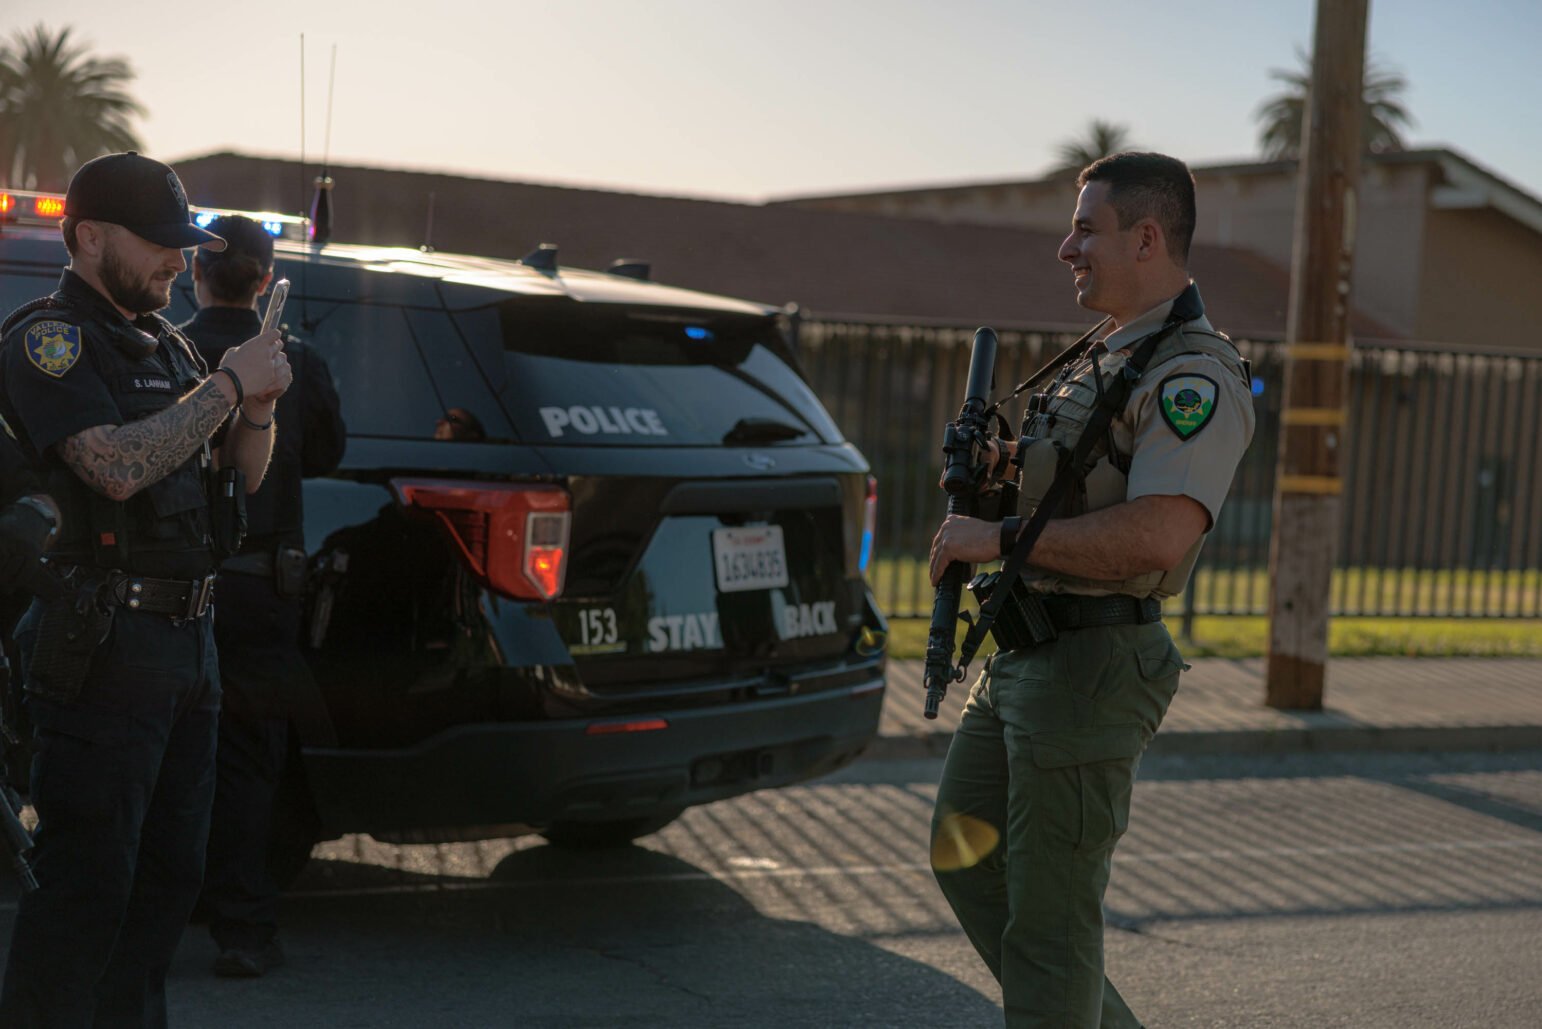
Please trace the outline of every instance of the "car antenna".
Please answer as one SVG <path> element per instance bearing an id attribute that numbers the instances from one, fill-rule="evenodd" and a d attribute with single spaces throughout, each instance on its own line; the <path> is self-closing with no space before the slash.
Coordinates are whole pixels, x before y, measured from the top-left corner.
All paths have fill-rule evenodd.
<path id="1" fill-rule="evenodd" d="M 311 220 L 310 233 L 311 241 L 320 249 L 330 240 L 332 232 L 332 212 L 331 195 L 333 181 L 329 174 L 330 140 L 335 80 L 335 68 L 337 47 L 334 42 L 331 52 L 327 113 L 322 172 L 315 180 L 315 191 L 311 208 Z"/>
<path id="2" fill-rule="evenodd" d="M 300 36 L 300 133 L 299 186 L 300 203 L 299 208 L 303 213 L 306 187 L 305 134 L 305 57 L 304 32 Z M 300 264 L 301 288 L 300 292 L 301 310 L 301 325 L 306 332 L 310 331 L 313 327 L 308 315 L 308 260 L 302 260 Z"/>
<path id="3" fill-rule="evenodd" d="M 432 237 L 435 207 L 435 191 L 429 190 L 427 200 L 427 212 L 424 239 L 419 251 L 431 254 L 434 250 L 432 243 Z"/>

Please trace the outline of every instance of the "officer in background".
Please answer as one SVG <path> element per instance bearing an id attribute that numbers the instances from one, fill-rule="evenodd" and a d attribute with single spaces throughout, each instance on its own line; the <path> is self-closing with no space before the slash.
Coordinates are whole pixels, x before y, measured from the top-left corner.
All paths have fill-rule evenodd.
<path id="1" fill-rule="evenodd" d="M 58 507 L 42 489 L 41 485 L 8 423 L 0 415 L 0 596 L 26 586 L 28 579 L 35 578 L 40 557 L 48 544 L 57 533 L 59 522 Z M 4 635 L 9 626 L 0 622 L 0 635 Z"/>
<path id="2" fill-rule="evenodd" d="M 1182 591 L 1254 429 L 1249 372 L 1234 346 L 1211 327 L 1186 267 L 1195 214 L 1193 179 L 1184 163 L 1159 154 L 1126 153 L 1103 158 L 1081 172 L 1073 226 L 1058 255 L 1072 270 L 1079 305 L 1108 315 L 1086 356 L 1069 364 L 1035 403 L 1024 436 L 1010 449 L 1021 472 L 1023 497 L 1043 497 L 1067 448 L 1074 448 L 1093 412 L 1126 366 L 1143 371 L 1069 499 L 1033 545 L 1022 581 L 1004 584 L 1038 627 L 1023 637 L 1003 640 L 970 694 L 946 761 L 934 816 L 932 861 L 936 877 L 968 936 L 1002 986 L 1007 1025 L 1064 1029 L 1134 1029 L 1141 1025 L 1104 974 L 1102 905 L 1115 845 L 1127 826 L 1132 784 L 1140 754 L 1158 728 L 1178 684 L 1182 660 L 1161 620 L 1161 601 Z M 950 562 L 987 562 L 1009 554 L 1022 525 L 1015 517 L 996 523 L 950 514 L 932 543 L 931 570 L 934 584 Z"/>
<path id="3" fill-rule="evenodd" d="M 248 528 L 240 554 L 222 563 L 218 582 L 219 614 L 215 627 L 224 697 L 220 719 L 217 782 L 202 907 L 220 952 L 212 969 L 221 976 L 255 977 L 282 963 L 283 954 L 275 938 L 278 888 L 266 869 L 274 795 L 287 760 L 290 714 L 315 688 L 298 647 L 305 569 L 301 479 L 331 473 L 342 459 L 346 436 L 338 398 L 327 364 L 313 348 L 289 336 L 284 343 L 295 382 L 277 404 L 273 457 L 262 487 L 248 499 Z M 199 312 L 182 327 L 208 364 L 216 366 L 228 350 L 259 331 L 258 298 L 266 293 L 273 277 L 273 239 L 257 221 L 229 214 L 215 219 L 207 227 L 228 242 L 223 252 L 198 251 L 192 268 Z"/>
<path id="4" fill-rule="evenodd" d="M 63 512 L 50 563 L 70 589 L 63 603 L 34 602 L 15 629 L 35 741 L 30 796 L 38 817 L 33 859 L 39 889 L 20 898 L 0 1001 L 0 1026 L 15 1027 L 166 1026 L 165 974 L 200 889 L 213 793 L 219 686 L 210 601 L 219 548 L 234 550 L 229 505 L 210 503 L 219 485 L 259 484 L 271 450 L 272 410 L 291 377 L 277 332 L 263 333 L 230 350 L 210 375 L 189 342 L 155 312 L 166 307 L 187 246 L 223 247 L 222 239 L 193 225 L 182 185 L 170 167 L 131 152 L 99 157 L 78 169 L 68 188 L 61 231 L 70 260 L 56 293 L 18 308 L 0 327 L 0 409 Z"/>

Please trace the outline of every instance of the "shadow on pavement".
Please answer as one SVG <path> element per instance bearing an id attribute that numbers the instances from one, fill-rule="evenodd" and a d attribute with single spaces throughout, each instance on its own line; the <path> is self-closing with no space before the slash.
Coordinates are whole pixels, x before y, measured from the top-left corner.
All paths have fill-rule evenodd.
<path id="1" fill-rule="evenodd" d="M 534 1027 L 727 1026 L 803 1027 L 993 1025 L 1001 1018 L 998 1004 L 943 972 L 865 941 L 802 922 L 765 916 L 740 893 L 691 863 L 641 847 L 580 853 L 539 844 L 512 851 L 485 880 L 418 875 L 334 859 L 306 872 L 305 891 L 287 895 L 280 919 L 290 963 L 278 974 L 250 982 L 219 982 L 207 976 L 208 944 L 194 927 L 173 974 L 174 1024 L 223 1026 L 530 1026 Z"/>

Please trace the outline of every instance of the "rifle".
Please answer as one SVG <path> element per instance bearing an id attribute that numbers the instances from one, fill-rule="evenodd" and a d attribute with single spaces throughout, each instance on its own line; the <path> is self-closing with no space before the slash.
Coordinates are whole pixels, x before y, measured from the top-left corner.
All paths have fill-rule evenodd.
<path id="1" fill-rule="evenodd" d="M 943 451 L 945 455 L 943 486 L 949 497 L 948 514 L 977 515 L 981 482 L 988 472 L 978 460 L 989 440 L 990 419 L 997 417 L 1003 404 L 1042 382 L 1085 353 L 1095 336 L 1109 323 L 1106 317 L 999 401 L 987 406 L 986 401 L 991 387 L 998 337 L 988 326 L 978 329 L 974 338 L 965 400 L 958 419 L 945 428 Z M 972 618 L 959 614 L 960 596 L 969 566 L 955 562 L 947 567 L 936 589 L 923 676 L 926 692 L 924 717 L 935 719 L 949 683 L 962 680 L 983 636 L 983 631 L 967 634 L 964 651 L 956 668 L 953 663 L 957 623 L 962 620 L 976 627 Z M 1018 491 L 1016 479 L 1003 482 L 997 517 L 1015 513 Z"/>
<path id="2" fill-rule="evenodd" d="M 7 783 L 0 782 L 0 844 L 9 860 L 24 892 L 34 892 L 38 887 L 27 853 L 31 850 L 33 843 L 31 836 L 19 818 L 21 807 L 20 798 Z M 0 740 L 6 751 L 7 756 L 20 746 L 20 741 L 8 725 L 0 721 Z M 0 697 L 8 694 L 10 683 L 10 664 L 4 653 L 0 650 Z"/>
<path id="3" fill-rule="evenodd" d="M 944 460 L 943 488 L 948 495 L 948 514 L 975 516 L 979 504 L 979 487 L 986 470 L 980 459 L 990 434 L 990 416 L 987 407 L 998 343 L 996 332 L 983 326 L 974 335 L 964 402 L 957 419 L 944 428 Z M 949 683 L 963 679 L 964 667 L 955 668 L 952 661 L 962 588 L 970 567 L 965 564 L 952 561 L 944 571 L 937 586 L 929 630 L 923 679 L 926 689 L 924 717 L 935 719 Z"/>

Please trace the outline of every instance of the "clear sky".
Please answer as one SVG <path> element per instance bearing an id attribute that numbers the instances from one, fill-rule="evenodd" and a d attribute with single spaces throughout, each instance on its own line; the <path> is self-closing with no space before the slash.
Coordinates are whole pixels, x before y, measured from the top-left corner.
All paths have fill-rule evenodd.
<path id="1" fill-rule="evenodd" d="M 1130 126 L 1135 143 L 1201 163 L 1256 155 L 1255 109 L 1276 87 L 1267 72 L 1296 65 L 1294 50 L 1310 44 L 1315 0 L 1102 0 L 1093 4 L 1014 0 L 457 0 L 401 4 L 346 0 L 274 0 L 260 5 L 165 0 L 149 5 L 115 0 L 5 0 L 6 26 L 69 24 L 101 54 L 126 56 L 138 74 L 136 93 L 151 113 L 139 126 L 150 154 L 168 160 L 222 150 L 291 157 L 300 151 L 300 34 L 306 35 L 306 154 L 319 159 L 325 138 L 328 61 L 338 46 L 330 152 L 335 161 L 684 195 L 749 199 L 910 184 L 1032 177 L 1052 163 L 1054 148 L 1097 117 Z M 1371 0 L 1370 49 L 1410 79 L 1411 145 L 1449 145 L 1533 193 L 1542 195 L 1537 105 L 1542 93 L 1540 0 Z"/>

